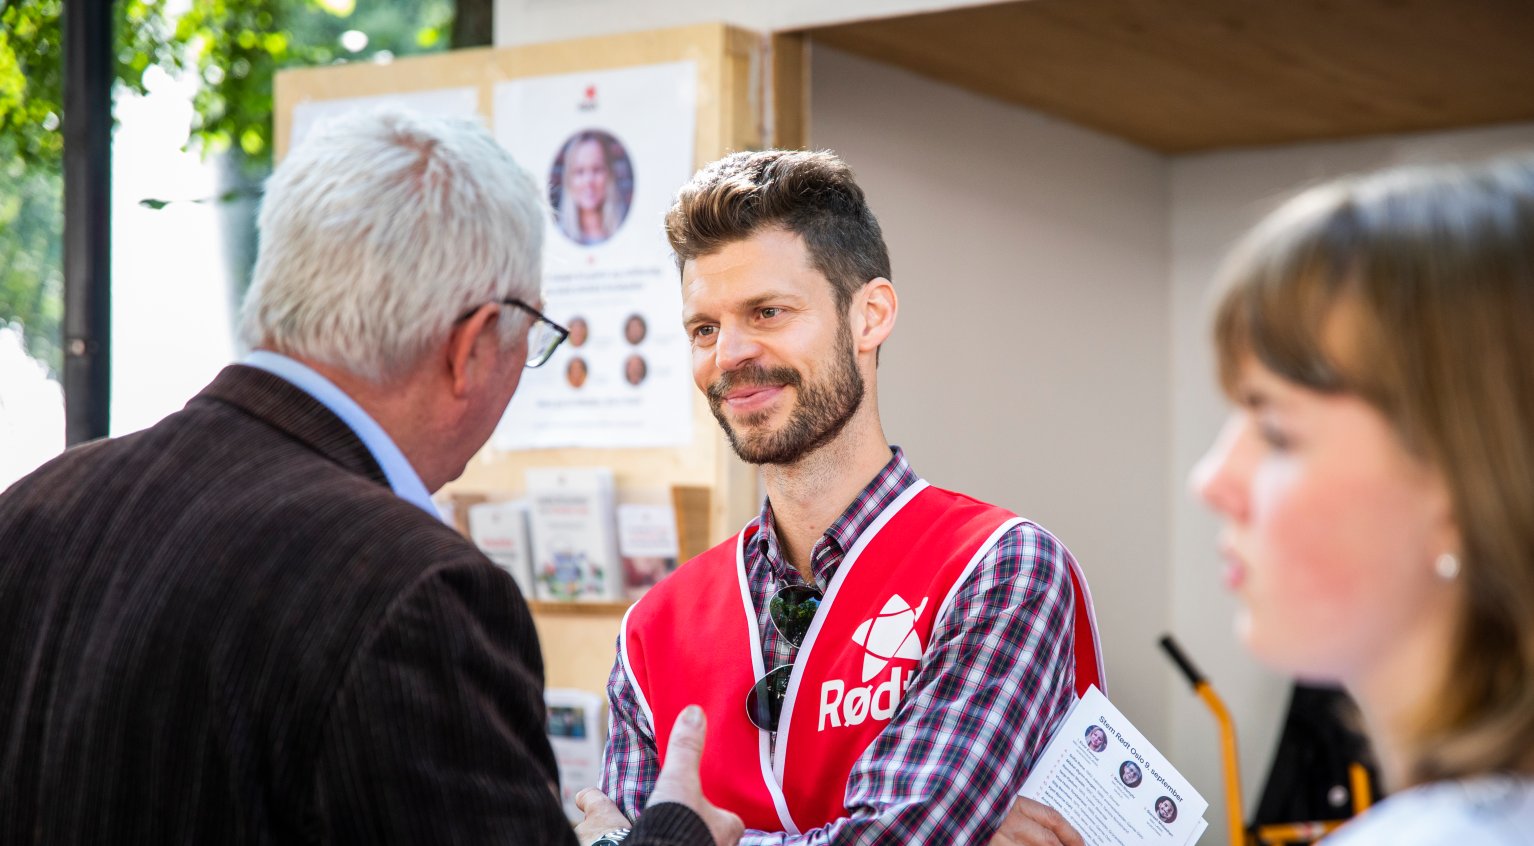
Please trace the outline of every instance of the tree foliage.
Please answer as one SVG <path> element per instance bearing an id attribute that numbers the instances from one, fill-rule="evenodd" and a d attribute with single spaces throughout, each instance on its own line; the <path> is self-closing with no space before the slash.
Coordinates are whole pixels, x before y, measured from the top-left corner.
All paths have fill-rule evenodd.
<path id="1" fill-rule="evenodd" d="M 63 278 L 61 261 L 62 181 L 57 171 L 40 168 L 0 168 L 0 326 L 15 322 L 23 328 L 29 354 L 57 373 L 62 365 L 61 336 Z"/>
<path id="2" fill-rule="evenodd" d="M 195 73 L 199 81 L 187 143 L 205 153 L 231 155 L 249 179 L 260 179 L 271 167 L 274 74 L 281 68 L 386 58 L 446 48 L 455 8 L 454 0 L 189 0 L 116 0 L 113 4 L 116 92 L 146 93 L 146 75 L 156 68 L 174 75 Z M 62 0 L 0 0 L 0 323 L 17 322 L 25 326 L 29 352 L 58 372 L 62 278 L 60 268 L 63 67 L 60 19 Z"/>
<path id="3" fill-rule="evenodd" d="M 273 79 L 277 69 L 294 66 L 316 66 L 351 61 L 374 60 L 445 49 L 452 20 L 452 0 L 425 2 L 405 0 L 196 0 L 191 10 L 177 20 L 170 40 L 182 62 L 178 67 L 195 69 L 203 82 L 195 101 L 192 134 L 210 150 L 221 151 L 234 147 L 258 170 L 269 170 L 272 145 Z"/>

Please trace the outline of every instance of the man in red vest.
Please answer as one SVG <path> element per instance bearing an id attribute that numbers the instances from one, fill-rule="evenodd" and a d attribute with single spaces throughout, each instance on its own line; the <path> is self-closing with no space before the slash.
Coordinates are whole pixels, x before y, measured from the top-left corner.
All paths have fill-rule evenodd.
<path id="1" fill-rule="evenodd" d="M 744 818 L 747 843 L 973 843 L 995 835 L 1033 761 L 1080 690 L 1102 679 L 1085 582 L 1066 548 L 1043 528 L 992 505 L 926 484 L 882 432 L 877 405 L 877 352 L 894 328 L 899 308 L 882 233 L 847 165 L 828 153 L 768 151 L 734 154 L 703 169 L 681 191 L 665 222 L 682 274 L 685 329 L 692 341 L 694 378 L 740 458 L 760 466 L 768 496 L 759 515 L 737 536 L 686 564 L 635 605 L 625 619 L 609 688 L 612 718 L 603 789 L 630 818 L 644 806 L 662 762 L 667 728 L 686 704 L 698 702 L 707 710 L 710 734 L 700 773 L 707 798 Z M 591 792 L 584 807 L 609 809 Z"/>

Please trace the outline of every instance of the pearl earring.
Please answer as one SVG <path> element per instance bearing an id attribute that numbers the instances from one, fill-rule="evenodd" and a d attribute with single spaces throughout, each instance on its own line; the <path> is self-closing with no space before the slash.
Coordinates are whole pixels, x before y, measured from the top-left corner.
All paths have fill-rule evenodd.
<path id="1" fill-rule="evenodd" d="M 1445 552 L 1438 556 L 1434 563 L 1434 571 L 1442 581 L 1453 581 L 1459 576 L 1461 565 L 1457 557 L 1451 553 Z"/>

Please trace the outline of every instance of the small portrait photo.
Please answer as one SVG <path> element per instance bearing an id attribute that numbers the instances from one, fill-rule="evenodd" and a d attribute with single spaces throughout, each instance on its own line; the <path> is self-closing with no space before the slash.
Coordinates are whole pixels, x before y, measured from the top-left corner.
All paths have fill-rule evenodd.
<path id="1" fill-rule="evenodd" d="M 552 737 L 579 739 L 586 737 L 586 729 L 585 710 L 579 707 L 559 706 L 553 706 L 548 709 L 548 734 Z"/>
<path id="2" fill-rule="evenodd" d="M 1107 745 L 1107 738 L 1105 730 L 1098 726 L 1088 726 L 1085 735 L 1086 743 L 1093 752 L 1101 752 L 1105 750 Z"/>
<path id="3" fill-rule="evenodd" d="M 628 214 L 634 190 L 633 167 L 624 145 L 612 135 L 601 130 L 587 129 L 573 135 L 562 144 L 549 173 L 549 198 L 559 230 L 573 242 L 583 245 L 596 245 L 607 241 L 620 227 Z"/>
<path id="4" fill-rule="evenodd" d="M 1155 801 L 1155 809 L 1157 817 L 1165 824 L 1171 824 L 1176 820 L 1178 813 L 1176 803 L 1170 797 L 1162 796 Z"/>
<path id="5" fill-rule="evenodd" d="M 580 347 L 585 344 L 589 336 L 589 328 L 587 320 L 581 316 L 574 316 L 568 320 L 566 324 L 569 332 L 567 340 L 571 347 Z"/>
<path id="6" fill-rule="evenodd" d="M 624 336 L 628 343 L 636 346 L 643 341 L 647 334 L 647 324 L 644 317 L 637 313 L 633 313 L 626 319 L 624 329 Z"/>
<path id="7" fill-rule="evenodd" d="M 588 366 L 584 359 L 579 357 L 572 357 L 566 366 L 566 380 L 574 388 L 578 389 L 583 386 L 588 376 Z"/>
<path id="8" fill-rule="evenodd" d="M 1124 761 L 1119 768 L 1119 775 L 1120 779 L 1127 787 L 1134 788 L 1139 786 L 1142 780 L 1142 773 L 1140 767 L 1135 763 L 1131 761 Z"/>
<path id="9" fill-rule="evenodd" d="M 647 375 L 647 365 L 645 361 L 640 355 L 635 354 L 629 356 L 625 361 L 625 368 L 624 373 L 625 379 L 629 384 L 637 386 L 643 382 Z"/>

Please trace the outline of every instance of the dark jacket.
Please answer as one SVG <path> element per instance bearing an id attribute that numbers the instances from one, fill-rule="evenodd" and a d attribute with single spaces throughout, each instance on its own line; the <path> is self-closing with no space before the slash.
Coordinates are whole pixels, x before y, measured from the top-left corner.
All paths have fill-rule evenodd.
<path id="1" fill-rule="evenodd" d="M 555 795 L 556 768 L 544 730 L 541 657 L 531 616 L 513 581 L 452 529 L 392 493 L 371 454 L 345 424 L 307 394 L 265 371 L 230 366 L 187 407 L 146 431 L 73 449 L 0 494 L 0 844 L 575 843 Z M 632 843 L 659 829 L 657 842 L 706 842 L 707 832 L 693 813 L 672 804 L 647 813 Z"/>

